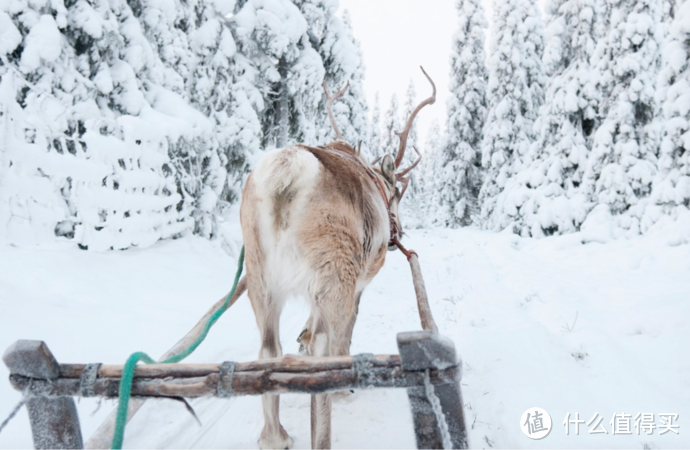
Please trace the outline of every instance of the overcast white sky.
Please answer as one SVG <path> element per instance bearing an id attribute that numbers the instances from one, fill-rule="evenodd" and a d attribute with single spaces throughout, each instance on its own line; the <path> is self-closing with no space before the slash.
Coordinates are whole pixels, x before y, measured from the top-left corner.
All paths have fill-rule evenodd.
<path id="1" fill-rule="evenodd" d="M 370 108 L 373 108 L 375 92 L 380 92 L 382 116 L 388 108 L 391 95 L 395 92 L 402 107 L 410 77 L 414 80 L 419 102 L 430 95 L 431 88 L 418 67 L 422 65 L 434 81 L 438 90 L 436 104 L 425 107 L 417 119 L 420 138 L 425 136 L 432 118 L 437 118 L 442 128 L 445 124 L 446 100 L 448 92 L 450 48 L 457 21 L 454 0 L 340 0 L 340 12 L 346 9 L 350 12 L 355 36 L 360 42 L 366 67 L 364 85 Z"/>

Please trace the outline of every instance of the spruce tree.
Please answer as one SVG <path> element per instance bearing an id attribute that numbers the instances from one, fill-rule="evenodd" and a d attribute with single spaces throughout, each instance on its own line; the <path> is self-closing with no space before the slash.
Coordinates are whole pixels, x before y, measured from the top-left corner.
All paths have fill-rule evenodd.
<path id="1" fill-rule="evenodd" d="M 236 39 L 240 44 L 243 54 L 247 56 L 258 70 L 256 82 L 263 98 L 263 109 L 261 113 L 261 120 L 263 133 L 262 142 L 263 147 L 282 147 L 295 141 L 314 142 L 316 131 L 314 120 L 319 99 L 324 71 L 321 59 L 312 46 L 308 34 L 308 24 L 297 5 L 287 0 L 279 0 L 272 2 L 264 2 L 260 0 L 248 0 L 236 5 L 236 12 L 232 19 Z"/>
<path id="2" fill-rule="evenodd" d="M 611 3 L 611 21 L 607 34 L 598 44 L 595 54 L 597 70 L 597 86 L 602 97 L 601 124 L 595 133 L 592 151 L 584 175 L 583 186 L 588 202 L 596 206 L 597 214 L 613 215 L 615 225 L 632 234 L 640 233 L 640 220 L 650 193 L 656 167 L 657 132 L 655 128 L 654 114 L 655 108 L 654 99 L 655 83 L 660 63 L 661 26 L 661 0 L 619 0 Z"/>
<path id="3" fill-rule="evenodd" d="M 514 232 L 524 232 L 516 223 L 520 223 L 522 199 L 519 191 L 511 188 L 518 175 L 531 160 L 530 149 L 534 137 L 533 126 L 543 89 L 540 62 L 542 55 L 538 53 L 542 47 L 539 43 L 543 41 L 539 27 L 540 19 L 530 16 L 536 14 L 536 7 L 527 6 L 528 0 L 507 0 L 494 3 L 494 31 L 490 42 L 488 98 L 489 109 L 482 142 L 482 164 L 486 171 L 485 179 L 480 192 L 481 215 L 486 228 L 499 230 L 512 226 Z"/>
<path id="4" fill-rule="evenodd" d="M 232 65 L 237 49 L 230 30 L 213 3 L 202 2 L 197 5 L 195 23 L 201 24 L 190 36 L 191 53 L 194 59 L 193 70 L 187 82 L 190 93 L 189 98 L 192 105 L 214 121 L 214 131 L 211 138 L 200 142 L 195 152 L 196 165 L 193 169 L 199 172 L 193 176 L 194 184 L 189 188 L 194 190 L 195 209 L 193 214 L 195 218 L 195 232 L 203 236 L 210 237 L 217 235 L 215 217 L 219 214 L 222 194 L 227 192 L 228 173 L 236 174 L 242 171 L 242 165 L 236 163 L 244 156 L 234 153 L 232 147 L 233 133 L 229 128 L 230 116 L 230 105 L 233 94 Z"/>
<path id="5" fill-rule="evenodd" d="M 487 24 L 480 0 L 457 0 L 458 25 L 453 38 L 450 62 L 451 68 L 449 89 L 450 93 L 447 103 L 447 136 L 442 151 L 438 156 L 439 170 L 434 177 L 438 179 L 438 201 L 440 205 L 435 216 L 434 222 L 441 225 L 453 227 L 469 225 L 472 221 L 472 216 L 478 213 L 478 196 L 482 184 L 481 145 L 487 110 L 486 94 L 488 77 L 485 61 L 486 57 L 484 50 L 484 35 Z"/>
<path id="6" fill-rule="evenodd" d="M 179 235 L 194 226 L 188 215 L 190 205 L 179 193 L 174 171 L 168 158 L 168 146 L 182 134 L 191 131 L 190 123 L 162 112 L 165 103 L 180 97 L 166 88 L 165 65 L 152 47 L 132 10 L 126 2 L 114 0 L 27 5 L 11 12 L 2 11 L 3 31 L 10 29 L 11 41 L 3 45 L 0 90 L 0 110 L 5 111 L 3 129 L 7 131 L 1 151 L 3 185 L 0 196 L 10 207 L 0 207 L 2 214 L 8 214 L 8 238 L 13 241 L 19 233 L 36 241 L 48 240 L 50 234 L 74 240 L 82 248 L 101 250 L 149 246 L 159 239 Z M 165 125 L 168 120 L 178 121 L 175 128 Z M 205 129 L 203 117 L 198 117 L 200 130 Z"/>
<path id="7" fill-rule="evenodd" d="M 399 144 L 399 140 L 396 131 L 401 131 L 399 115 L 397 95 L 394 93 L 391 97 L 389 106 L 385 113 L 382 126 L 383 140 L 383 153 L 386 154 L 396 155 Z"/>
<path id="8" fill-rule="evenodd" d="M 643 224 L 643 231 L 664 216 L 676 218 L 682 215 L 688 216 L 690 208 L 690 142 L 688 138 L 690 131 L 690 2 L 686 2 L 678 7 L 669 28 L 668 38 L 663 51 L 662 68 L 659 74 L 656 97 L 661 109 L 659 118 L 662 124 L 658 163 L 658 173 L 654 179 L 650 201 L 646 209 Z"/>
<path id="9" fill-rule="evenodd" d="M 349 87 L 342 97 L 333 105 L 333 111 L 336 123 L 345 141 L 356 147 L 361 140 L 363 151 L 368 157 L 370 153 L 368 148 L 367 137 L 368 125 L 367 121 L 368 109 L 363 88 L 364 70 L 363 60 L 359 44 L 354 38 L 351 26 L 349 13 L 344 11 L 342 21 L 337 15 L 332 14 L 327 22 L 323 36 L 317 48 L 324 64 L 326 80 L 331 93 L 341 88 L 348 81 Z M 322 94 L 318 109 L 318 125 L 317 142 L 323 145 L 335 139 L 335 134 L 325 111 L 325 94 Z"/>
<path id="10" fill-rule="evenodd" d="M 374 102 L 371 120 L 369 127 L 369 140 L 368 145 L 372 157 L 377 158 L 384 155 L 381 131 L 381 122 L 380 99 L 379 92 L 376 92 Z"/>
<path id="11" fill-rule="evenodd" d="M 596 43 L 595 36 L 595 25 L 597 18 L 596 0 L 551 0 L 547 5 L 546 50 L 543 58 L 544 68 L 549 79 L 546 96 L 548 100 L 542 107 L 535 128 L 537 139 L 533 146 L 530 164 L 520 175 L 513 188 L 521 203 L 517 226 L 526 235 L 539 237 L 556 233 L 567 233 L 577 231 L 584 220 L 588 211 L 586 199 L 580 188 L 591 147 L 592 133 L 597 124 L 598 97 L 593 80 L 591 60 Z"/>
<path id="12" fill-rule="evenodd" d="M 427 227 L 435 224 L 445 226 L 444 213 L 441 202 L 443 179 L 439 174 L 444 170 L 442 169 L 444 151 L 446 146 L 444 142 L 447 138 L 443 136 L 437 119 L 433 119 L 426 134 L 426 138 L 423 148 L 423 158 L 419 166 L 415 169 L 419 183 L 418 205 L 419 227 Z"/>

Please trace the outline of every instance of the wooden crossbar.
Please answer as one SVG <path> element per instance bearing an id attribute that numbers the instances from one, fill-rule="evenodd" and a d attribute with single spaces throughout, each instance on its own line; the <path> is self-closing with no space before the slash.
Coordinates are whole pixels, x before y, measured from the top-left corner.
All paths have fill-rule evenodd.
<path id="1" fill-rule="evenodd" d="M 418 448 L 468 448 L 460 387 L 460 364 L 451 341 L 431 331 L 399 333 L 397 338 L 400 355 L 361 355 L 321 358 L 288 355 L 281 358 L 248 362 L 213 364 L 157 364 L 136 366 L 131 395 L 145 398 L 227 396 L 293 393 L 315 394 L 351 389 L 384 388 L 406 388 L 410 402 Z M 84 448 L 80 426 L 73 396 L 114 398 L 118 396 L 123 365 L 88 366 L 84 364 L 59 364 L 43 341 L 22 341 L 15 342 L 2 357 L 10 371 L 10 383 L 30 399 L 27 403 L 35 448 Z"/>
<path id="2" fill-rule="evenodd" d="M 457 366 L 453 365 L 442 370 L 431 369 L 428 375 L 423 371 L 408 371 L 403 369 L 398 355 L 381 355 L 371 358 L 362 358 L 369 366 L 361 375 L 353 365 L 352 358 L 339 358 L 332 362 L 325 358 L 320 361 L 309 361 L 310 358 L 296 358 L 288 357 L 272 361 L 267 364 L 263 361 L 237 364 L 230 381 L 232 394 L 237 396 L 248 395 L 277 394 L 295 392 L 310 394 L 324 393 L 348 389 L 371 388 L 405 388 L 423 385 L 427 376 L 432 385 L 455 382 Z M 131 395 L 147 397 L 177 397 L 194 398 L 208 396 L 223 396 L 219 393 L 220 377 L 220 364 L 157 364 L 139 366 L 135 372 Z M 119 393 L 119 384 L 123 366 L 101 366 L 99 376 L 90 388 L 91 395 L 83 395 L 80 378 L 82 365 L 62 364 L 58 378 L 51 380 L 40 380 L 21 375 L 11 375 L 10 380 L 16 390 L 45 397 L 90 396 L 116 398 Z"/>

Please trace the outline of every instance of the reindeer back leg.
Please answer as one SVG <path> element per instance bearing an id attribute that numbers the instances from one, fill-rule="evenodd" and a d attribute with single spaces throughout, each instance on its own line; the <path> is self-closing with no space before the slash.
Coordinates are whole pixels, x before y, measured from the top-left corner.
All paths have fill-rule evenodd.
<path id="1" fill-rule="evenodd" d="M 249 278 L 248 292 L 255 315 L 260 334 L 261 344 L 259 359 L 277 358 L 282 356 L 282 348 L 279 337 L 279 321 L 284 301 L 267 290 L 265 283 L 260 280 L 253 280 Z M 259 446 L 263 449 L 284 449 L 292 447 L 293 442 L 281 424 L 279 418 L 279 405 L 280 397 L 276 395 L 262 395 L 262 401 L 264 420 L 264 426 L 259 439 Z M 247 273 L 252 274 L 250 266 Z"/>
<path id="2" fill-rule="evenodd" d="M 312 321 L 310 325 L 311 335 L 309 343 L 309 354 L 316 357 L 339 356 L 348 354 L 351 335 L 357 311 L 355 288 L 355 281 L 348 283 L 341 280 L 334 282 L 341 277 L 337 274 L 322 274 L 317 285 L 321 285 L 312 294 Z M 311 418 L 312 448 L 326 449 L 331 447 L 331 414 L 332 394 L 312 395 L 311 404 Z"/>

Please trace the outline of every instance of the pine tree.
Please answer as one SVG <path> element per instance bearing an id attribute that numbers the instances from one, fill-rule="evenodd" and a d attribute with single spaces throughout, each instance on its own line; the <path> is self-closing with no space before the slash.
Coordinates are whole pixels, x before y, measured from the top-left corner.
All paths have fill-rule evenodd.
<path id="1" fill-rule="evenodd" d="M 335 14 L 331 15 L 326 25 L 323 36 L 317 47 L 323 61 L 327 83 L 330 91 L 333 92 L 349 81 L 349 87 L 342 97 L 332 106 L 335 120 L 346 142 L 356 146 L 361 141 L 364 154 L 370 156 L 366 138 L 368 129 L 367 119 L 368 109 L 363 88 L 364 70 L 363 61 L 359 44 L 353 37 L 349 13 L 345 10 L 342 20 Z M 323 144 L 334 140 L 335 136 L 325 110 L 325 95 L 322 95 L 318 110 L 319 126 L 317 142 Z"/>
<path id="2" fill-rule="evenodd" d="M 368 146 L 373 157 L 377 158 L 384 155 L 381 131 L 381 122 L 380 99 L 379 92 L 376 92 L 374 102 L 372 116 L 370 124 L 369 139 Z"/>
<path id="3" fill-rule="evenodd" d="M 541 18 L 541 14 L 537 6 L 537 2 L 529 0 L 523 0 L 518 3 L 521 13 L 521 19 L 524 26 L 524 43 L 522 51 L 524 56 L 523 60 L 526 76 L 526 82 L 528 89 L 528 99 L 527 103 L 530 107 L 525 112 L 525 117 L 533 124 L 536 120 L 539 114 L 539 110 L 544 101 L 544 93 L 546 81 L 542 59 L 544 54 L 544 25 Z M 536 132 L 533 126 L 529 126 L 528 132 L 533 141 L 536 137 Z"/>
<path id="4" fill-rule="evenodd" d="M 445 222 L 438 219 L 444 216 L 442 209 L 441 200 L 442 193 L 441 188 L 444 181 L 439 175 L 442 171 L 443 156 L 446 145 L 444 143 L 446 138 L 442 135 L 439 123 L 437 119 L 433 119 L 426 134 L 426 140 L 423 149 L 424 149 L 423 158 L 418 168 L 414 169 L 418 174 L 419 185 L 418 204 L 419 227 L 427 227 L 433 224 L 441 224 L 445 227 Z"/>
<path id="5" fill-rule="evenodd" d="M 414 82 L 411 78 L 406 92 L 404 108 L 404 113 L 402 121 L 406 121 L 411 115 L 417 105 L 417 96 Z M 408 148 L 417 147 L 418 143 L 417 124 L 414 122 L 408 134 L 407 145 Z M 406 166 L 414 162 L 418 158 L 414 152 L 410 153 L 406 152 L 402 165 Z"/>
<path id="6" fill-rule="evenodd" d="M 654 100 L 655 82 L 660 62 L 660 46 L 662 35 L 660 26 L 661 14 L 661 0 L 621 0 L 611 3 L 611 22 L 607 35 L 599 43 L 595 53 L 598 87 L 605 107 L 600 112 L 602 122 L 595 134 L 593 146 L 584 176 L 583 186 L 588 201 L 595 205 L 596 214 L 609 214 L 614 216 L 616 225 L 632 234 L 640 233 L 639 221 L 650 193 L 656 165 L 656 140 L 657 132 L 654 128 Z"/>
<path id="7" fill-rule="evenodd" d="M 163 86 L 165 66 L 148 41 L 137 19 L 125 1 L 105 1 L 40 4 L 2 13 L 3 31 L 9 28 L 12 39 L 3 46 L 0 89 L 0 110 L 4 111 L 2 129 L 7 130 L 1 150 L 3 185 L 0 196 L 2 214 L 8 214 L 8 238 L 13 240 L 20 234 L 34 241 L 49 240 L 50 234 L 72 239 L 83 248 L 99 250 L 148 246 L 159 239 L 179 235 L 194 225 L 186 213 L 189 204 L 179 194 L 168 156 L 168 145 L 183 133 L 189 133 L 193 128 L 190 123 L 162 112 L 162 104 L 179 98 Z M 204 118 L 198 117 L 198 129 L 206 131 Z M 168 120 L 177 121 L 175 129 L 165 126 Z"/>
<path id="8" fill-rule="evenodd" d="M 546 47 L 543 62 L 546 73 L 549 77 L 547 92 L 548 101 L 542 107 L 535 127 L 538 137 L 532 148 L 532 160 L 528 168 L 523 170 L 513 188 L 514 194 L 519 200 L 521 214 L 516 225 L 524 234 L 539 237 L 556 233 L 576 232 L 588 213 L 587 202 L 580 188 L 591 145 L 592 133 L 596 126 L 599 102 L 592 76 L 593 69 L 591 63 L 595 45 L 596 0 L 552 0 L 547 5 Z"/>
<path id="9" fill-rule="evenodd" d="M 383 121 L 383 145 L 382 149 L 384 154 L 392 154 L 395 158 L 399 144 L 399 140 L 396 131 L 401 131 L 398 108 L 399 110 L 397 95 L 394 93 L 391 97 L 390 104 L 385 114 Z"/>
<path id="10" fill-rule="evenodd" d="M 208 238 L 217 235 L 215 218 L 219 213 L 221 195 L 228 192 L 226 182 L 228 173 L 238 174 L 242 172 L 242 165 L 237 162 L 243 159 L 243 155 L 233 152 L 232 146 L 233 134 L 229 127 L 230 118 L 229 114 L 233 88 L 232 71 L 233 59 L 237 49 L 230 30 L 213 3 L 202 2 L 197 5 L 195 23 L 202 24 L 190 36 L 190 44 L 194 61 L 192 74 L 187 83 L 190 91 L 189 100 L 192 105 L 214 121 L 214 134 L 204 142 L 200 141 L 194 153 L 196 163 L 192 168 L 198 172 L 191 177 L 195 183 L 188 188 L 194 190 L 195 208 L 193 215 L 195 219 L 195 232 Z"/>
<path id="11" fill-rule="evenodd" d="M 405 196 L 405 202 L 408 208 L 406 209 L 418 211 L 420 207 L 419 202 L 422 200 L 419 197 L 419 179 L 417 170 L 416 169 L 409 173 L 410 179 Z M 417 125 L 414 121 L 408 135 L 405 153 L 399 169 L 403 169 L 413 164 L 418 157 L 414 149 L 419 147 L 418 142 Z M 403 116 L 401 123 L 401 128 L 405 126 L 404 123 L 411 115 L 417 105 L 417 98 L 416 91 L 413 80 L 411 78 L 406 91 Z M 401 129 L 396 130 L 401 132 Z"/>
<path id="12" fill-rule="evenodd" d="M 686 2 L 677 8 L 674 19 L 670 25 L 668 37 L 663 52 L 662 68 L 659 74 L 656 96 L 658 103 L 661 107 L 660 118 L 662 122 L 661 139 L 658 161 L 658 173 L 654 180 L 649 204 L 646 209 L 643 224 L 643 231 L 664 216 L 675 218 L 689 214 L 690 206 L 690 143 L 688 139 L 690 124 L 690 2 Z"/>
<path id="13" fill-rule="evenodd" d="M 487 172 L 480 193 L 481 214 L 485 227 L 492 229 L 505 229 L 520 220 L 522 201 L 510 184 L 516 182 L 516 177 L 530 161 L 530 148 L 534 138 L 533 126 L 543 89 L 539 66 L 541 57 L 539 42 L 543 42 L 538 18 L 528 15 L 537 13 L 535 8 L 526 6 L 527 0 L 509 0 L 494 3 L 494 31 L 490 44 L 488 98 L 489 109 L 482 144 L 482 164 Z M 514 232 L 525 231 L 514 226 Z"/>
<path id="14" fill-rule="evenodd" d="M 294 141 L 313 142 L 315 138 L 314 120 L 321 90 L 321 84 L 324 74 L 323 64 L 318 54 L 311 45 L 308 34 L 308 25 L 298 6 L 287 0 L 279 0 L 272 2 L 264 2 L 260 0 L 249 0 L 237 4 L 236 13 L 232 18 L 236 41 L 239 41 L 243 54 L 249 58 L 258 70 L 256 81 L 263 98 L 263 110 L 260 114 L 263 132 L 262 147 L 282 147 Z"/>
<path id="15" fill-rule="evenodd" d="M 405 228 L 418 228 L 422 226 L 425 221 L 425 217 L 421 213 L 425 199 L 421 193 L 421 181 L 419 175 L 419 166 L 409 173 L 410 180 L 403 200 L 400 206 Z M 413 164 L 418 157 L 414 149 L 418 147 L 417 123 L 415 121 L 409 131 L 406 146 L 406 150 L 400 168 L 401 170 Z M 400 127 L 395 130 L 400 131 L 405 126 L 404 122 L 410 117 L 417 104 L 416 91 L 413 80 L 411 78 L 406 91 L 404 109 Z"/>
<path id="16" fill-rule="evenodd" d="M 678 5 L 676 4 L 677 0 L 663 0 L 662 7 L 662 22 L 666 24 L 670 24 L 674 19 L 676 14 L 676 11 L 681 5 L 682 0 L 680 0 Z"/>
<path id="17" fill-rule="evenodd" d="M 458 14 L 458 27 L 454 35 L 451 55 L 450 96 L 447 102 L 447 131 L 448 135 L 442 150 L 438 157 L 440 167 L 435 176 L 439 179 L 438 186 L 440 206 L 434 219 L 434 223 L 452 227 L 469 225 L 472 221 L 472 216 L 478 214 L 478 196 L 482 184 L 481 149 L 483 130 L 487 112 L 486 103 L 486 94 L 488 75 L 485 63 L 484 40 L 484 31 L 487 26 L 481 2 L 477 0 L 458 0 L 456 7 Z"/>

